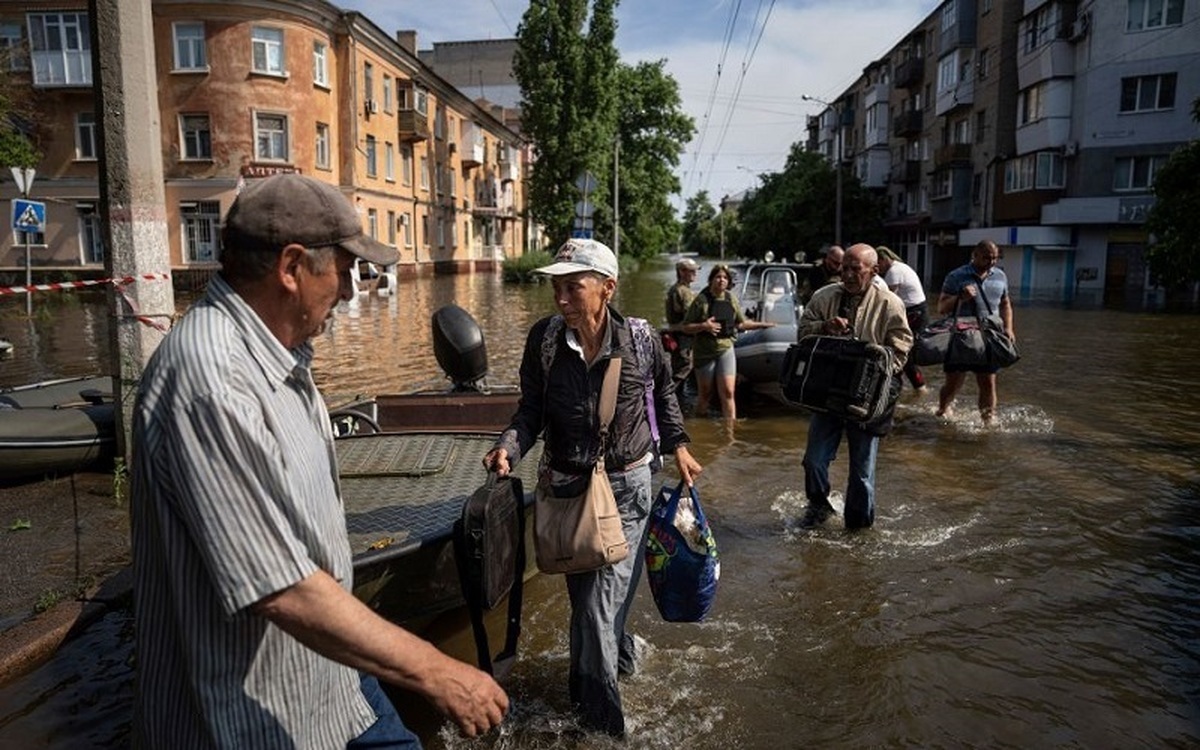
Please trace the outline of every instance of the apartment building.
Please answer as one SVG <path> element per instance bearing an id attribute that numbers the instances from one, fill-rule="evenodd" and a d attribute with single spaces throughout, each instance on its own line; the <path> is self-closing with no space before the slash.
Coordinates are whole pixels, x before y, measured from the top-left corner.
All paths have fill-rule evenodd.
<path id="1" fill-rule="evenodd" d="M 246 182 L 283 172 L 299 172 L 337 185 L 358 206 L 366 233 L 400 249 L 400 274 L 485 270 L 525 251 L 528 233 L 521 176 L 528 151 L 518 134 L 418 60 L 415 32 L 385 33 L 363 15 L 311 0 L 231 1 L 217 0 L 151 1 L 161 130 L 146 147 L 161 148 L 172 271 L 176 277 L 209 272 L 220 262 L 219 223 L 233 199 Z M 104 251 L 99 214 L 98 125 L 94 96 L 87 4 L 77 1 L 7 3 L 0 10 L 0 46 L 8 49 L 6 73 L 19 96 L 24 91 L 36 105 L 35 137 L 43 153 L 32 197 L 47 204 L 47 231 L 31 236 L 33 268 L 103 270 Z M 24 268 L 24 238 L 6 234 L 0 242 L 0 269 Z M 0 198 L 13 199 L 16 186 L 4 183 Z"/>
<path id="2" fill-rule="evenodd" d="M 1145 265 L 1145 216 L 1153 202 L 1153 175 L 1174 149 L 1200 136 L 1190 105 L 1200 94 L 1200 1 L 1179 0 L 946 0 L 882 57 L 867 64 L 861 76 L 820 114 L 809 119 L 809 146 L 834 160 L 840 140 L 843 167 L 887 197 L 889 243 L 917 269 L 928 287 L 936 288 L 947 271 L 964 262 L 971 247 L 984 238 L 998 242 L 1015 296 L 1023 300 L 1141 303 L 1154 293 Z"/>

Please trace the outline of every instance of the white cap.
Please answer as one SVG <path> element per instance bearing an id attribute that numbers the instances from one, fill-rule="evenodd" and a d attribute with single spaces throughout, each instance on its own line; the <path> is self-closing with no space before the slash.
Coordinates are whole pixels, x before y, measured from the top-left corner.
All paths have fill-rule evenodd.
<path id="1" fill-rule="evenodd" d="M 594 240 L 573 238 L 564 243 L 555 254 L 555 263 L 535 270 L 536 272 L 551 275 L 565 275 L 583 272 L 595 272 L 614 279 L 618 278 L 619 273 L 617 260 L 612 250 L 602 243 Z"/>

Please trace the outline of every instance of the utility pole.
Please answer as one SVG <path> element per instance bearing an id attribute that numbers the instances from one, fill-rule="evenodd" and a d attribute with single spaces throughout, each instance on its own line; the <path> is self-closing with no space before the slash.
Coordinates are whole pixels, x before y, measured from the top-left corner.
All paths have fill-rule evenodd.
<path id="1" fill-rule="evenodd" d="M 114 281 L 130 276 L 137 280 L 121 288 L 114 283 L 109 292 L 116 387 L 119 407 L 116 411 L 119 456 L 128 454 L 134 390 L 151 355 L 161 341 L 174 312 L 166 217 L 156 72 L 150 3 L 139 0 L 89 0 L 93 81 L 100 128 L 99 191 L 105 246 L 106 271 Z"/>

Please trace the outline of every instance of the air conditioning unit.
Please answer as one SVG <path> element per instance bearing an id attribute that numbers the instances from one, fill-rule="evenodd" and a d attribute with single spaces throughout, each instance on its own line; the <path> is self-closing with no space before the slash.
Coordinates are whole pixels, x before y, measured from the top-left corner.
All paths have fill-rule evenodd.
<path id="1" fill-rule="evenodd" d="M 378 105 L 378 101 L 373 99 L 367 99 L 366 102 L 366 111 L 370 114 L 377 114 L 379 109 Z"/>
<path id="2" fill-rule="evenodd" d="M 1078 142 L 1071 141 L 1065 144 L 1063 150 L 1063 155 L 1066 157 L 1073 157 L 1077 155 L 1078 149 Z"/>

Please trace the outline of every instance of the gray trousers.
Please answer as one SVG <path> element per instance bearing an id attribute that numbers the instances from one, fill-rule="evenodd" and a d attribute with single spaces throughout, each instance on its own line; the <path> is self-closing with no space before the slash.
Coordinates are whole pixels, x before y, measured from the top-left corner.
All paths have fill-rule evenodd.
<path id="1" fill-rule="evenodd" d="M 622 472 L 610 472 L 609 477 L 621 516 L 623 529 L 630 544 L 630 555 L 618 564 L 593 571 L 565 576 L 571 606 L 569 691 L 571 700 L 585 728 L 619 737 L 624 735 L 625 726 L 617 680 L 619 664 L 626 671 L 633 672 L 632 638 L 626 635 L 625 626 L 644 564 L 643 550 L 651 501 L 652 476 L 648 464 Z"/>

